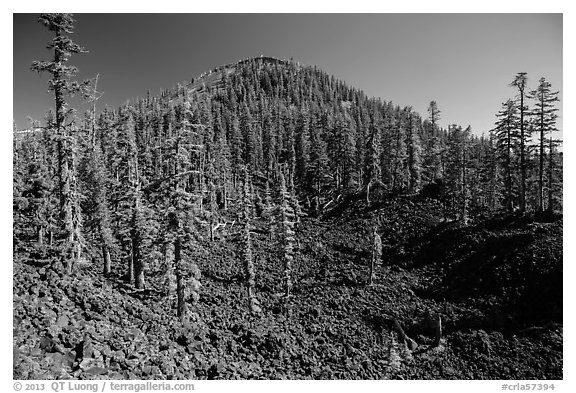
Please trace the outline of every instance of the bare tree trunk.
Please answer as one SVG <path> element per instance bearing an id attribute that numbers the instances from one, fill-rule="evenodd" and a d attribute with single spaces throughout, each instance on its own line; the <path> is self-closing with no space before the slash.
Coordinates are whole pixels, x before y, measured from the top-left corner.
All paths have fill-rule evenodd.
<path id="1" fill-rule="evenodd" d="M 261 312 L 260 304 L 256 296 L 254 288 L 255 288 L 255 271 L 251 246 L 251 242 L 249 232 L 249 230 L 246 226 L 245 230 L 244 259 L 244 266 L 246 278 L 246 284 L 249 303 L 249 309 L 252 314 L 257 314 Z"/>
<path id="2" fill-rule="evenodd" d="M 553 158 L 553 143 L 552 136 L 550 136 L 549 143 L 549 152 L 548 175 L 548 204 L 547 211 L 552 214 L 554 209 L 553 204 L 553 167 L 554 163 Z"/>
<path id="3" fill-rule="evenodd" d="M 442 334 L 442 324 L 440 315 L 437 315 L 435 330 L 435 339 L 432 345 L 433 347 L 437 347 L 440 345 Z"/>
<path id="4" fill-rule="evenodd" d="M 43 245 L 44 243 L 44 228 L 41 226 L 39 226 L 37 230 L 37 241 L 39 245 Z"/>
<path id="5" fill-rule="evenodd" d="M 167 266 L 168 266 L 169 261 L 168 256 L 168 247 L 169 243 L 168 242 L 164 242 L 162 249 L 163 255 L 164 265 Z"/>
<path id="6" fill-rule="evenodd" d="M 281 200 L 279 220 L 280 219 L 279 223 L 282 232 L 281 235 L 281 241 L 283 265 L 284 296 L 286 300 L 290 297 L 292 285 L 292 263 L 294 259 L 294 245 L 295 241 L 294 220 L 295 220 L 294 213 L 290 205 L 289 198 L 290 198 L 286 188 L 286 184 L 284 176 L 280 173 L 281 187 Z"/>
<path id="7" fill-rule="evenodd" d="M 141 223 L 139 217 L 140 213 L 139 198 L 137 195 L 135 202 L 133 217 L 131 236 L 132 244 L 132 272 L 135 283 L 135 287 L 142 290 L 145 286 L 144 265 L 143 255 L 141 253 L 141 231 L 140 227 Z M 137 187 L 137 193 L 140 191 Z"/>
<path id="8" fill-rule="evenodd" d="M 145 287 L 144 270 L 144 266 L 141 253 L 140 252 L 140 243 L 139 245 L 140 240 L 138 236 L 132 239 L 133 271 L 135 286 L 138 289 L 142 289 Z"/>
<path id="9" fill-rule="evenodd" d="M 373 238 L 373 243 L 371 259 L 370 266 L 370 273 L 368 281 L 368 285 L 372 285 L 375 278 L 375 266 L 380 260 L 382 256 L 382 244 L 380 236 L 377 234 L 376 229 L 374 229 Z"/>
<path id="10" fill-rule="evenodd" d="M 82 254 L 82 244 L 78 241 L 76 241 L 74 246 L 76 250 L 74 259 L 76 263 L 80 262 Z"/>
<path id="11" fill-rule="evenodd" d="M 104 265 L 103 268 L 103 274 L 108 276 L 111 272 L 111 260 L 110 251 L 106 245 L 107 244 L 103 244 L 102 247 L 102 253 Z"/>
<path id="12" fill-rule="evenodd" d="M 174 293 L 176 279 L 175 279 L 173 259 L 174 257 L 174 253 L 171 249 L 175 242 L 166 241 L 163 245 L 163 255 L 164 279 L 165 293 L 168 297 L 170 304 L 172 303 L 172 296 Z M 172 308 L 172 305 L 169 306 Z"/>
<path id="13" fill-rule="evenodd" d="M 174 247 L 176 275 L 177 297 L 177 315 L 182 322 L 187 318 L 187 308 L 185 296 L 184 279 L 184 275 L 181 257 L 181 240 L 178 236 L 174 243 Z"/>
<path id="14" fill-rule="evenodd" d="M 134 281 L 134 260 L 133 251 L 131 251 L 129 256 L 128 263 L 127 279 L 126 280 L 128 284 L 132 284 Z"/>
<path id="15" fill-rule="evenodd" d="M 393 324 L 397 331 L 400 337 L 404 344 L 406 344 L 408 348 L 412 351 L 416 350 L 418 346 L 418 344 L 405 333 L 399 322 L 395 319 L 393 319 Z"/>
<path id="16" fill-rule="evenodd" d="M 465 148 L 464 146 L 462 154 L 463 158 L 462 169 L 462 192 L 461 199 L 462 197 L 461 206 L 461 220 L 464 225 L 467 225 L 468 220 L 467 207 L 467 191 L 466 186 L 467 188 L 466 175 L 467 177 L 466 170 L 467 165 Z"/>
<path id="17" fill-rule="evenodd" d="M 64 159 L 62 166 L 62 181 L 63 185 L 62 190 L 62 203 L 61 212 L 63 216 L 64 231 L 66 238 L 65 248 L 66 250 L 66 273 L 71 274 L 73 269 L 74 253 L 73 245 L 74 243 L 74 227 L 72 215 L 71 184 L 70 177 L 69 164 L 67 159 Z"/>
<path id="18" fill-rule="evenodd" d="M 506 204 L 507 212 L 511 213 L 513 211 L 512 190 L 512 170 L 511 165 L 512 167 L 511 158 L 512 151 L 511 144 L 511 127 L 508 122 L 507 131 L 507 143 L 506 166 L 506 178 L 507 176 L 506 185 L 506 194 L 507 192 Z"/>
<path id="19" fill-rule="evenodd" d="M 366 189 L 366 202 L 369 206 L 370 202 L 370 197 L 369 199 L 370 191 L 371 182 L 372 181 L 368 182 Z"/>
<path id="20" fill-rule="evenodd" d="M 374 256 L 372 256 L 370 264 L 370 269 L 369 273 L 368 284 L 369 286 L 373 285 L 373 281 L 375 277 L 375 260 Z"/>
<path id="21" fill-rule="evenodd" d="M 131 231 L 132 249 L 132 268 L 136 289 L 142 289 L 145 287 L 144 270 L 145 267 L 142 252 L 142 225 L 140 201 L 140 195 L 141 191 L 140 186 L 140 179 L 137 155 L 132 158 L 134 163 L 134 171 L 132 179 L 132 188 L 134 196 L 132 211 L 132 227 Z"/>
<path id="22" fill-rule="evenodd" d="M 144 271 L 142 268 L 140 271 L 139 269 L 137 273 L 135 276 L 135 287 L 138 289 L 144 289 L 145 287 L 145 278 Z"/>
<path id="23" fill-rule="evenodd" d="M 520 154 L 521 183 L 520 196 L 520 210 L 523 214 L 526 210 L 526 176 L 525 149 L 525 135 L 524 112 L 524 90 L 520 88 Z"/>

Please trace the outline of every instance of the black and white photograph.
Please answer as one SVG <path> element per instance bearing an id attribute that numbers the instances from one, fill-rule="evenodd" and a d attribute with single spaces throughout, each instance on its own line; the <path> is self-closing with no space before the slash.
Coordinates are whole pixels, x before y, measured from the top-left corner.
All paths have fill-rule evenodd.
<path id="1" fill-rule="evenodd" d="M 141 381 L 141 392 L 170 379 L 179 384 L 171 390 L 195 391 L 193 382 L 204 380 L 419 380 L 510 381 L 501 390 L 525 390 L 514 381 L 538 382 L 531 390 L 557 390 L 564 378 L 563 153 L 563 13 L 329 13 L 13 13 L 12 227 L 12 378 L 23 390 L 78 391 L 92 389 L 88 381 L 107 380 L 106 390 L 137 389 L 119 381 Z M 370 385 L 381 392 L 386 385 Z"/>

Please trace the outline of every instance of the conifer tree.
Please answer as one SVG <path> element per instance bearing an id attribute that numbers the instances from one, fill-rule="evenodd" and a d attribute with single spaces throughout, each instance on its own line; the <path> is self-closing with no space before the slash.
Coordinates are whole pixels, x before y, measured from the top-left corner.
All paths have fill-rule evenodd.
<path id="1" fill-rule="evenodd" d="M 535 100 L 535 107 L 532 112 L 537 131 L 539 135 L 539 161 L 537 205 L 537 211 L 544 211 L 544 172 L 546 137 L 552 132 L 557 130 L 556 126 L 557 114 L 558 109 L 554 107 L 555 103 L 559 101 L 558 96 L 559 92 L 552 92 L 550 83 L 544 78 L 540 78 L 538 87 L 534 90 L 530 92 L 529 97 Z M 548 154 L 552 154 L 551 149 Z"/>
<path id="2" fill-rule="evenodd" d="M 413 193 L 419 191 L 421 179 L 421 148 L 418 134 L 419 120 L 413 112 L 411 107 L 404 108 L 404 124 L 406 136 L 405 140 L 407 163 L 409 175 L 409 185 L 408 192 Z"/>
<path id="3" fill-rule="evenodd" d="M 502 106 L 501 110 L 497 115 L 498 119 L 496 126 L 493 130 L 493 134 L 498 158 L 503 164 L 505 197 L 504 204 L 508 212 L 512 212 L 514 208 L 514 188 L 516 147 L 519 136 L 517 131 L 518 113 L 518 109 L 514 101 L 508 99 Z"/>
<path id="4" fill-rule="evenodd" d="M 484 181 L 488 184 L 489 195 L 488 200 L 488 205 L 491 212 L 495 211 L 495 210 L 501 206 L 498 202 L 500 195 L 497 185 L 499 181 L 500 176 L 498 168 L 497 155 L 496 153 L 495 142 L 492 131 L 490 132 L 489 143 L 487 150 L 488 157 L 486 158 L 487 165 L 485 168 L 487 180 Z"/>
<path id="5" fill-rule="evenodd" d="M 252 198 L 249 185 L 249 176 L 246 167 L 244 170 L 243 201 L 242 220 L 243 218 L 242 256 L 244 264 L 244 269 L 249 307 L 250 312 L 253 314 L 257 314 L 261 312 L 260 304 L 255 293 L 255 271 L 252 248 L 252 243 L 250 231 L 251 229 L 251 214 Z"/>
<path id="6" fill-rule="evenodd" d="M 404 131 L 401 122 L 401 117 L 400 108 L 396 107 L 393 117 L 389 120 L 389 124 L 391 137 L 391 169 L 390 171 L 392 175 L 391 189 L 394 193 L 405 189 L 408 183 L 409 177 L 407 159 L 407 152 Z"/>
<path id="7" fill-rule="evenodd" d="M 307 108 L 303 107 L 298 113 L 298 119 L 296 131 L 295 151 L 296 153 L 296 177 L 304 184 L 308 171 L 310 148 L 310 141 L 309 114 Z"/>
<path id="8" fill-rule="evenodd" d="M 301 221 L 301 217 L 303 217 L 304 213 L 300 204 L 297 193 L 295 184 L 294 179 L 293 171 L 288 171 L 288 183 L 287 188 L 289 196 L 290 205 L 294 213 L 295 224 L 298 225 Z"/>
<path id="9" fill-rule="evenodd" d="M 548 203 L 547 210 L 549 213 L 553 213 L 556 205 L 557 199 L 560 199 L 562 194 L 562 163 L 561 156 L 556 149 L 560 141 L 555 139 L 550 135 L 548 139 L 549 146 L 548 147 L 549 151 L 548 174 Z M 560 197 L 555 196 L 560 193 Z"/>
<path id="10" fill-rule="evenodd" d="M 340 159 L 342 168 L 342 186 L 345 188 L 351 188 L 356 186 L 359 182 L 355 162 L 356 152 L 357 148 L 356 143 L 356 138 L 355 123 L 350 116 L 346 116 L 345 120 L 338 126 L 341 141 L 340 148 L 342 154 Z"/>
<path id="11" fill-rule="evenodd" d="M 233 191 L 236 191 L 238 178 L 241 172 L 241 168 L 244 162 L 245 158 L 243 147 L 244 141 L 240 128 L 240 122 L 235 114 L 231 114 L 229 122 L 228 136 L 228 140 L 230 143 L 231 152 L 231 156 L 233 175 Z"/>
<path id="12" fill-rule="evenodd" d="M 265 166 L 265 171 L 267 178 L 271 177 L 275 170 L 277 159 L 276 155 L 277 145 L 277 133 L 276 126 L 272 120 L 272 116 L 268 107 L 268 103 L 263 96 L 261 104 L 262 107 L 261 111 L 263 134 L 263 163 Z"/>
<path id="13" fill-rule="evenodd" d="M 276 226 L 276 220 L 270 187 L 270 183 L 268 179 L 266 179 L 264 197 L 264 203 L 263 216 L 266 220 L 268 224 L 269 234 L 269 240 L 274 240 L 274 236 L 277 231 Z"/>
<path id="14" fill-rule="evenodd" d="M 216 174 L 217 178 L 215 181 L 218 193 L 220 204 L 223 210 L 226 211 L 228 207 L 228 191 L 230 188 L 231 170 L 232 172 L 231 159 L 231 152 L 224 127 L 219 116 L 215 117 L 215 148 L 214 157 Z"/>
<path id="15" fill-rule="evenodd" d="M 428 122 L 424 123 L 425 130 L 422 141 L 422 164 L 423 168 L 422 175 L 422 180 L 425 182 L 430 183 L 441 177 L 441 148 L 439 135 L 440 131 L 438 124 L 441 112 L 438 108 L 436 101 L 431 101 L 428 110 L 429 115 Z"/>
<path id="16" fill-rule="evenodd" d="M 435 132 L 438 127 L 438 121 L 440 120 L 440 116 L 441 112 L 438 108 L 436 101 L 431 101 L 429 104 L 428 108 L 429 118 L 431 125 L 431 132 Z"/>
<path id="17" fill-rule="evenodd" d="M 379 183 L 381 176 L 381 170 L 382 170 L 380 161 L 381 147 L 381 137 L 380 120 L 376 105 L 374 105 L 373 111 L 370 122 L 369 133 L 369 138 L 366 145 L 366 152 L 364 176 L 364 186 L 366 190 L 366 202 L 370 204 L 370 190 L 373 185 Z"/>
<path id="18" fill-rule="evenodd" d="M 356 143 L 355 166 L 359 181 L 363 187 L 364 183 L 365 176 L 364 172 L 365 170 L 366 164 L 365 160 L 367 155 L 366 150 L 366 140 L 368 133 L 365 119 L 365 112 L 361 109 L 365 109 L 363 107 L 355 109 L 353 116 L 353 120 L 355 125 L 356 133 Z"/>
<path id="19" fill-rule="evenodd" d="M 24 211 L 28 204 L 26 198 L 24 197 L 25 185 L 25 169 L 24 162 L 22 158 L 22 152 L 23 144 L 17 134 L 16 124 L 14 122 L 13 127 L 13 163 L 12 167 L 13 171 L 13 240 L 14 253 L 17 249 L 20 244 L 21 238 L 26 227 L 26 219 Z"/>
<path id="20" fill-rule="evenodd" d="M 52 227 L 55 222 L 54 211 L 59 211 L 53 197 L 54 184 L 52 180 L 55 170 L 50 158 L 52 140 L 49 131 L 45 129 L 38 132 L 33 131 L 20 133 L 14 130 L 13 161 L 13 190 L 14 234 L 15 244 L 30 237 L 34 237 L 38 248 L 43 248 L 46 244 L 46 236 L 48 236 L 48 245 L 52 246 Z M 34 121 L 31 125 L 33 130 L 40 130 L 39 126 Z M 34 235 L 29 234 L 29 229 L 33 229 Z"/>
<path id="21" fill-rule="evenodd" d="M 103 263 L 103 272 L 106 276 L 111 273 L 111 250 L 114 248 L 112 231 L 110 225 L 110 214 L 108 206 L 107 177 L 106 169 L 102 152 L 100 139 L 98 135 L 96 116 L 96 102 L 99 98 L 99 94 L 97 90 L 98 74 L 95 80 L 91 98 L 93 106 L 89 121 L 90 133 L 90 149 L 88 153 L 88 160 L 89 184 L 88 188 L 92 193 L 91 198 L 94 205 L 93 217 L 97 220 L 96 226 L 98 231 L 101 247 Z"/>
<path id="22" fill-rule="evenodd" d="M 68 121 L 70 111 L 65 98 L 84 91 L 88 82 L 80 83 L 71 79 L 78 72 L 77 68 L 66 64 L 72 55 L 85 52 L 83 48 L 72 41 L 68 35 L 73 32 L 74 20 L 71 14 L 54 13 L 56 14 L 42 14 L 37 21 L 45 26 L 56 35 L 47 47 L 54 50 L 54 61 L 33 61 L 31 68 L 34 72 L 48 72 L 52 77 L 49 81 L 49 90 L 54 91 L 56 112 L 54 125 L 58 147 L 58 169 L 61 220 L 65 240 L 66 270 L 69 275 L 72 271 L 73 255 L 73 249 L 79 247 L 80 241 L 77 237 L 81 221 L 79 203 L 76 199 L 77 194 L 74 188 L 73 158 L 74 136 L 71 132 L 71 125 Z"/>
<path id="23" fill-rule="evenodd" d="M 528 109 L 524 102 L 525 98 L 525 92 L 527 81 L 527 72 L 520 72 L 515 77 L 511 85 L 518 89 L 520 102 L 519 105 L 520 117 L 519 128 L 520 132 L 519 139 L 520 171 L 521 176 L 520 179 L 519 208 L 522 213 L 526 211 L 526 190 L 527 168 L 526 160 L 527 150 L 527 143 L 529 140 L 530 136 L 526 129 L 525 114 L 527 113 Z"/>
<path id="24" fill-rule="evenodd" d="M 470 139 L 470 127 L 463 130 L 461 126 L 453 124 L 449 128 L 449 134 L 447 143 L 448 153 L 451 159 L 447 166 L 446 173 L 446 183 L 448 190 L 447 198 L 452 211 L 462 222 L 467 223 L 468 194 L 468 154 Z"/>
<path id="25" fill-rule="evenodd" d="M 278 208 L 279 212 L 279 226 L 280 232 L 279 236 L 280 242 L 280 255 L 283 262 L 283 277 L 284 295 L 286 299 L 291 295 L 292 281 L 292 266 L 294 259 L 294 250 L 296 241 L 294 228 L 295 224 L 295 215 L 290 203 L 290 195 L 287 189 L 284 174 L 280 173 L 280 204 Z"/>
<path id="26" fill-rule="evenodd" d="M 461 139 L 461 156 L 460 160 L 461 174 L 460 199 L 460 220 L 465 226 L 468 222 L 468 210 L 469 188 L 468 182 L 469 175 L 468 171 L 471 128 L 469 125 L 463 132 Z"/>
<path id="27" fill-rule="evenodd" d="M 317 121 L 310 131 L 310 151 L 307 176 L 308 180 L 308 188 L 311 192 L 314 199 L 314 206 L 316 214 L 319 214 L 323 200 L 323 194 L 324 188 L 328 174 L 328 160 L 326 144 L 322 136 L 322 129 Z"/>
<path id="28" fill-rule="evenodd" d="M 244 102 L 240 118 L 240 130 L 242 134 L 243 142 L 242 146 L 243 156 L 244 162 L 248 165 L 253 168 L 256 166 L 257 162 L 257 139 L 255 133 L 255 129 L 253 118 L 248 105 Z"/>
<path id="29" fill-rule="evenodd" d="M 470 159 L 476 163 L 471 165 L 474 169 L 475 175 L 470 181 L 470 193 L 473 200 L 477 201 L 482 211 L 494 212 L 498 206 L 498 199 L 501 194 L 498 185 L 501 180 L 501 175 L 498 169 L 498 162 L 494 143 L 493 132 L 490 132 L 490 136 L 487 138 L 483 135 L 472 144 L 471 149 L 474 157 Z"/>
<path id="30" fill-rule="evenodd" d="M 370 264 L 369 276 L 368 281 L 368 285 L 372 285 L 373 281 L 376 277 L 375 272 L 375 268 L 378 262 L 380 262 L 382 255 L 382 243 L 381 238 L 377 232 L 377 227 L 374 223 L 373 230 L 373 240 L 371 257 Z"/>
<path id="31" fill-rule="evenodd" d="M 80 203 L 83 196 L 81 195 L 78 180 L 78 176 L 79 146 L 77 138 L 72 138 L 70 151 L 71 155 L 69 176 L 70 180 L 70 201 L 72 224 L 72 237 L 75 241 L 68 243 L 73 245 L 71 251 L 71 260 L 68 260 L 67 269 L 68 274 L 72 274 L 73 264 L 81 261 L 82 250 L 85 248 L 85 239 L 83 235 L 84 218 Z M 71 129 L 72 134 L 77 133 L 76 125 L 72 124 Z"/>
<path id="32" fill-rule="evenodd" d="M 125 135 L 125 165 L 124 179 L 127 187 L 126 198 L 126 204 L 130 217 L 128 225 L 128 244 L 129 254 L 127 274 L 127 281 L 130 283 L 135 283 L 136 288 L 140 289 L 144 287 L 144 273 L 145 267 L 142 246 L 144 236 L 143 231 L 144 224 L 143 220 L 141 186 L 140 172 L 138 158 L 138 145 L 136 139 L 136 133 L 135 126 L 132 114 L 129 111 L 126 115 L 124 131 Z"/>
<path id="33" fill-rule="evenodd" d="M 158 204 L 162 204 L 161 213 L 165 218 L 163 231 L 173 246 L 174 254 L 173 264 L 165 267 L 169 277 L 167 281 L 170 286 L 173 271 L 176 283 L 176 313 L 179 319 L 184 322 L 191 317 L 197 317 L 194 307 L 200 299 L 200 282 L 201 272 L 194 258 L 201 253 L 200 243 L 201 235 L 201 230 L 194 225 L 199 212 L 197 208 L 197 201 L 205 196 L 201 189 L 201 182 L 191 182 L 190 178 L 202 173 L 198 170 L 200 163 L 199 158 L 203 156 L 203 144 L 199 143 L 202 136 L 197 130 L 205 127 L 200 124 L 193 124 L 191 120 L 193 115 L 189 101 L 185 100 L 177 109 L 174 118 L 174 128 L 167 131 L 168 136 L 164 141 L 169 159 L 166 176 L 156 180 L 146 187 L 154 196 Z M 192 314 L 189 310 L 189 305 L 193 306 Z"/>

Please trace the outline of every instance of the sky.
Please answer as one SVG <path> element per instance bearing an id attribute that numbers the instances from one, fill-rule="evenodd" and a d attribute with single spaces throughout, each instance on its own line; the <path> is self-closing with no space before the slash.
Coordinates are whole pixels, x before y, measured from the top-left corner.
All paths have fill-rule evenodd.
<path id="1" fill-rule="evenodd" d="M 370 97 L 378 97 L 402 106 L 409 105 L 425 117 L 430 100 L 435 100 L 442 111 L 440 125 L 445 127 L 449 124 L 471 125 L 475 134 L 480 135 L 491 129 L 502 103 L 517 93 L 509 84 L 517 72 L 527 72 L 529 89 L 535 89 L 540 77 L 545 77 L 562 98 L 562 14 L 75 14 L 76 24 L 72 39 L 90 52 L 72 56 L 70 63 L 79 67 L 78 79 L 87 79 L 99 74 L 99 90 L 105 93 L 97 105 L 117 106 L 150 90 L 153 94 L 199 75 L 207 70 L 245 58 L 263 55 L 286 59 L 292 58 L 306 65 L 316 66 L 364 92 Z M 44 47 L 52 37 L 50 32 L 36 21 L 38 14 L 13 14 L 13 117 L 20 129 L 29 127 L 28 116 L 40 120 L 53 103 L 53 94 L 47 91 L 47 75 L 41 76 L 29 70 L 32 60 L 50 60 L 53 54 Z M 79 99 L 71 104 L 81 111 L 87 108 Z M 558 128 L 562 129 L 562 107 L 560 102 Z"/>

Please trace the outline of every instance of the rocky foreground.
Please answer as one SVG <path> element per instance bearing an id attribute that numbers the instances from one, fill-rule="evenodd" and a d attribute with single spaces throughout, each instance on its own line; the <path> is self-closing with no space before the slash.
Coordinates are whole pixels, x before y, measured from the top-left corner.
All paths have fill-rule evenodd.
<path id="1" fill-rule="evenodd" d="M 294 292 L 286 308 L 281 295 L 281 265 L 262 223 L 256 223 L 254 251 L 256 261 L 258 294 L 264 313 L 259 317 L 249 315 L 242 279 L 239 238 L 231 233 L 227 240 L 209 245 L 211 253 L 198 261 L 202 274 L 201 296 L 195 316 L 185 326 L 175 317 L 174 299 L 163 294 L 163 279 L 153 265 L 148 275 L 148 289 L 140 292 L 122 282 L 119 265 L 115 275 L 102 277 L 99 265 L 80 265 L 72 277 L 63 276 L 28 253 L 16 253 L 14 261 L 13 313 L 14 327 L 14 379 L 562 379 L 562 218 L 540 222 L 524 217 L 507 217 L 477 222 L 465 227 L 443 221 L 441 205 L 429 199 L 392 199 L 370 209 L 358 205 L 336 218 L 324 220 L 305 219 L 299 227 L 299 254 L 294 267 Z M 377 218 L 384 246 L 383 264 L 378 267 L 374 286 L 366 286 L 370 245 L 370 226 Z M 392 323 L 395 319 L 418 346 L 412 351 L 403 343 Z M 436 317 L 442 318 L 443 332 L 440 346 L 433 347 Z"/>

